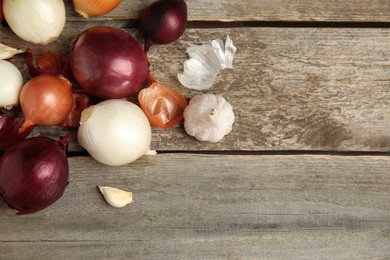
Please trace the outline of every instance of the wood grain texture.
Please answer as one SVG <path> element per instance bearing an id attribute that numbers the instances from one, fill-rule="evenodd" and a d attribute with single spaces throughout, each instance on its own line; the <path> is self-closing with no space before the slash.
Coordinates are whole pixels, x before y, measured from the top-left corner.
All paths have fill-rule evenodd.
<path id="1" fill-rule="evenodd" d="M 152 148 L 160 151 L 189 150 L 300 150 L 371 151 L 390 152 L 390 146 L 390 94 L 389 90 L 390 78 L 390 29 L 308 28 L 230 28 L 226 29 L 188 29 L 183 37 L 173 44 L 162 46 L 153 46 L 149 54 L 152 72 L 158 81 L 179 91 L 188 99 L 197 94 L 206 93 L 221 94 L 232 104 L 236 117 L 232 132 L 221 143 L 213 144 L 199 142 L 186 134 L 182 124 L 168 130 L 153 129 Z M 202 44 L 212 39 L 225 38 L 229 33 L 238 49 L 234 62 L 234 69 L 222 70 L 218 75 L 212 88 L 202 92 L 190 90 L 180 85 L 176 77 L 183 69 L 183 62 L 188 58 L 185 48 L 190 44 Z M 48 46 L 33 46 L 33 50 L 38 54 L 48 49 L 66 53 L 72 41 L 85 28 L 67 28 L 58 41 Z M 17 47 L 28 47 L 26 43 L 16 39 L 9 30 L 2 30 L 4 42 L 14 42 Z M 68 132 L 68 129 L 44 127 L 36 130 L 42 134 L 53 136 Z M 22 55 L 13 60 L 28 78 Z M 137 29 L 126 29 L 138 39 L 143 42 Z M 74 137 L 70 149 L 76 151 L 80 149 Z"/>
<path id="2" fill-rule="evenodd" d="M 348 22 L 352 21 L 357 22 L 365 21 L 370 22 L 388 22 L 390 18 L 390 3 L 385 0 L 363 0 L 355 1 L 351 0 L 341 1 L 307 0 L 276 0 L 272 1 L 262 0 L 248 0 L 244 1 L 236 0 L 219 0 L 215 1 L 211 0 L 186 0 L 188 8 L 188 21 L 229 21 L 315 21 Z M 107 15 L 90 19 L 89 21 L 116 20 L 139 20 L 143 12 L 149 4 L 155 2 L 152 0 L 123 0 L 119 6 Z M 70 0 L 66 0 L 68 21 L 85 21 L 74 10 Z"/>
<path id="3" fill-rule="evenodd" d="M 314 256 L 321 259 L 388 259 L 390 255 L 390 184 L 388 176 L 390 161 L 389 157 L 309 156 L 238 156 L 171 154 L 159 154 L 155 156 L 144 157 L 127 166 L 119 167 L 104 166 L 87 157 L 70 157 L 70 183 L 61 199 L 45 210 L 32 215 L 14 216 L 15 211 L 0 205 L 0 250 L 2 259 L 48 259 L 60 253 L 67 259 L 86 258 L 124 259 L 128 257 L 139 259 L 234 259 L 264 258 L 282 259 L 287 256 L 303 259 L 310 259 Z M 97 189 L 96 185 L 108 185 L 133 191 L 134 203 L 120 209 L 112 208 L 105 202 Z"/>

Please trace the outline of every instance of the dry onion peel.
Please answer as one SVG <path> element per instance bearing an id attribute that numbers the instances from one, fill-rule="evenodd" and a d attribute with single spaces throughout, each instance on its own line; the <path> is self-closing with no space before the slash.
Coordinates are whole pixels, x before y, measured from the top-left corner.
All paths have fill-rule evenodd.
<path id="1" fill-rule="evenodd" d="M 221 39 L 216 39 L 208 42 L 207 44 L 199 45 L 190 45 L 187 49 L 190 58 L 184 62 L 184 72 L 177 75 L 181 84 L 190 89 L 201 90 L 207 89 L 211 87 L 215 78 L 221 69 L 229 68 L 233 68 L 233 60 L 237 49 L 233 44 L 233 42 L 228 35 L 225 42 L 225 45 Z"/>
<path id="2" fill-rule="evenodd" d="M 140 104 L 141 109 L 143 110 L 149 121 L 153 126 L 164 129 L 167 129 L 175 125 L 183 119 L 183 114 L 184 110 L 187 105 L 187 102 L 184 96 L 175 90 L 161 85 L 149 74 L 149 79 L 150 83 L 149 87 L 142 89 L 138 94 L 138 100 Z"/>

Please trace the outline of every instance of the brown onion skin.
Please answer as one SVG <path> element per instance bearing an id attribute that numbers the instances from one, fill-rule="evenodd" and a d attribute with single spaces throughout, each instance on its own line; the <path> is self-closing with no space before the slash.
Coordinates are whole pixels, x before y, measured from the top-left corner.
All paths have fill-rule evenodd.
<path id="1" fill-rule="evenodd" d="M 78 13 L 85 18 L 87 18 L 104 15 L 110 12 L 116 8 L 121 2 L 121 0 L 93 0 L 95 1 L 87 0 L 73 0 L 74 7 L 77 13 Z"/>
<path id="2" fill-rule="evenodd" d="M 60 141 L 54 140 L 47 137 L 40 136 L 25 139 L 11 146 L 3 155 L 0 160 L 0 195 L 8 206 L 17 210 L 17 215 L 26 214 L 31 214 L 46 208 L 59 199 L 63 194 L 68 184 L 69 168 L 66 152 L 67 147 L 68 137 L 64 138 Z"/>
<path id="3" fill-rule="evenodd" d="M 146 53 L 153 43 L 160 44 L 168 44 L 180 38 L 186 29 L 187 21 L 187 6 L 184 0 L 158 0 L 149 6 L 145 11 L 142 17 L 141 24 L 142 30 L 145 37 L 145 45 L 144 49 Z"/>
<path id="4" fill-rule="evenodd" d="M 20 96 L 20 104 L 25 120 L 25 121 L 20 129 L 21 132 L 27 127 L 34 125 L 57 125 L 63 122 L 71 111 L 73 104 L 72 85 L 68 80 L 62 77 L 44 74 L 35 77 L 26 82 L 21 91 Z"/>
<path id="5" fill-rule="evenodd" d="M 146 55 L 138 41 L 125 31 L 115 28 L 107 26 L 97 26 L 88 29 L 79 35 L 73 44 L 69 58 L 71 70 L 78 83 L 90 94 L 104 99 L 119 98 L 124 98 L 138 92 L 147 82 L 149 68 L 149 64 Z"/>

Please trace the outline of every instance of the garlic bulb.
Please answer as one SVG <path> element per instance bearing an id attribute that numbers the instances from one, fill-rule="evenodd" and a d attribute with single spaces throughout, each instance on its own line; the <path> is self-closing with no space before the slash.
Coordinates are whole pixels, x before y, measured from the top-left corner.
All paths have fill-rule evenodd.
<path id="1" fill-rule="evenodd" d="M 10 109 L 19 104 L 19 98 L 20 92 L 23 86 L 23 78 L 21 73 L 17 67 L 10 62 L 4 60 L 0 60 L 0 77 L 1 81 L 0 88 L 0 107 L 5 107 L 3 108 Z"/>
<path id="2" fill-rule="evenodd" d="M 237 49 L 233 44 L 231 39 L 228 35 L 224 45 L 222 39 L 218 39 L 210 41 L 206 44 L 200 45 L 192 45 L 186 49 L 190 58 L 184 62 L 184 72 L 177 75 L 181 84 L 191 89 L 202 90 L 210 88 L 213 83 L 215 78 L 221 69 L 229 68 L 233 68 L 233 60 Z"/>
<path id="3" fill-rule="evenodd" d="M 5 18 L 12 31 L 23 40 L 36 44 L 47 44 L 58 38 L 64 27 L 66 19 L 66 15 L 65 6 L 63 0 L 3 0 L 3 10 Z"/>
<path id="4" fill-rule="evenodd" d="M 4 44 L 0 43 L 0 60 L 8 59 L 12 57 L 17 54 L 22 53 L 23 53 L 27 50 L 25 49 L 18 49 L 8 46 Z"/>
<path id="5" fill-rule="evenodd" d="M 184 128 L 187 133 L 201 141 L 216 142 L 220 141 L 223 137 L 231 132 L 233 123 L 235 118 L 232 107 L 221 95 L 205 94 L 193 96 L 190 101 L 184 112 Z"/>
<path id="6" fill-rule="evenodd" d="M 103 195 L 108 204 L 109 204 L 114 207 L 118 208 L 123 207 L 133 202 L 132 193 L 132 192 L 125 191 L 117 188 L 105 186 L 98 186 L 98 187 L 100 191 Z"/>

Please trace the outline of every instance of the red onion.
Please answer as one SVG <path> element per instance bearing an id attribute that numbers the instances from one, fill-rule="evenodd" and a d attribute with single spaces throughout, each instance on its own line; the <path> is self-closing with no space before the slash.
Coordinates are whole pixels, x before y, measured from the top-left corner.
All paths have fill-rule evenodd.
<path id="1" fill-rule="evenodd" d="M 0 195 L 6 204 L 19 211 L 17 214 L 30 214 L 42 210 L 57 201 L 63 194 L 68 182 L 69 167 L 66 152 L 69 135 L 63 138 L 59 141 L 43 137 L 34 137 L 25 139 L 11 146 L 4 154 L 0 160 Z"/>
<path id="2" fill-rule="evenodd" d="M 24 118 L 7 117 L 5 116 L 0 115 L 0 151 L 23 139 L 31 133 L 35 126 L 31 126 L 24 129 L 24 131 L 19 132 L 19 129 L 22 125 L 24 121 Z"/>
<path id="3" fill-rule="evenodd" d="M 145 37 L 145 44 L 144 49 L 146 53 L 153 43 L 160 44 L 167 44 L 179 39 L 184 32 L 187 24 L 187 6 L 184 0 L 159 0 L 158 1 L 150 5 L 145 11 L 143 15 L 141 23 L 143 32 Z"/>
<path id="4" fill-rule="evenodd" d="M 149 64 L 146 56 L 142 49 L 141 45 L 131 35 L 126 32 L 116 28 L 105 26 L 96 26 L 88 29 L 79 35 L 73 44 L 69 58 L 71 69 L 75 78 L 82 87 L 90 94 L 106 99 L 127 97 L 137 92 L 147 83 Z"/>

